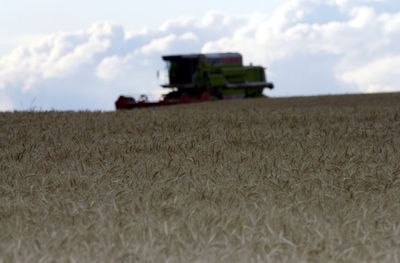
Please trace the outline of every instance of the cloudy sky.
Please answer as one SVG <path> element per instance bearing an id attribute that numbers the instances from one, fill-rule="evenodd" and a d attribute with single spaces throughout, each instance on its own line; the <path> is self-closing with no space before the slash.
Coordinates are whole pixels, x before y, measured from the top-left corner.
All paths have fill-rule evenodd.
<path id="1" fill-rule="evenodd" d="M 369 92 L 400 91 L 400 4 L 399 0 L 248 0 L 244 1 L 212 0 L 195 1 L 171 0 L 164 4 L 154 0 L 139 2 L 124 0 L 88 0 L 84 1 L 24 0 L 0 0 L 0 61 L 0 110 L 113 110 L 115 99 L 121 94 L 137 96 L 143 93 L 149 94 L 150 98 L 157 99 L 162 92 L 155 72 L 164 68 L 160 56 L 164 54 L 233 51 L 243 53 L 245 62 L 267 66 L 269 80 L 276 84 L 276 90 L 266 92 L 271 96 L 288 96 Z"/>

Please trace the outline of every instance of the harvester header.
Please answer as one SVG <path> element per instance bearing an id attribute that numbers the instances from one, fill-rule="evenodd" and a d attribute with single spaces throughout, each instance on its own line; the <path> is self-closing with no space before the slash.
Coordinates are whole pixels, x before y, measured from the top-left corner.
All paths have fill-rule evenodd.
<path id="1" fill-rule="evenodd" d="M 273 89 L 274 84 L 266 81 L 265 69 L 261 66 L 244 66 L 241 53 L 213 53 L 207 54 L 170 55 L 161 57 L 166 63 L 166 67 L 169 81 L 161 86 L 171 90 L 166 94 L 157 102 L 151 102 L 147 101 L 147 97 L 143 95 L 137 101 L 131 97 L 120 96 L 116 102 L 116 109 L 127 109 L 188 103 L 192 103 L 220 99 L 233 99 L 255 97 L 262 97 L 264 88 Z"/>

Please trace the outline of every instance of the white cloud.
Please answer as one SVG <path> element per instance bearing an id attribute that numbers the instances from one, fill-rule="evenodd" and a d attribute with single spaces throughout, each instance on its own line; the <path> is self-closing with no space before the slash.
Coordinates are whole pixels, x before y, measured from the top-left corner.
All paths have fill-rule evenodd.
<path id="1" fill-rule="evenodd" d="M 383 22 L 384 20 L 385 28 L 385 33 L 389 35 L 391 35 L 400 34 L 400 13 L 392 15 L 386 14 L 383 16 L 382 17 Z"/>
<path id="2" fill-rule="evenodd" d="M 105 52 L 111 46 L 110 37 L 113 33 L 113 30 L 109 24 L 96 24 L 86 31 L 71 33 L 58 33 L 46 37 L 30 45 L 18 47 L 9 55 L 0 59 L 0 87 L 12 86 L 17 85 L 26 91 L 32 88 L 37 83 L 44 80 L 57 77 L 58 78 L 63 77 L 76 71 L 86 64 L 91 63 L 97 54 Z"/>
<path id="3" fill-rule="evenodd" d="M 177 36 L 175 34 L 171 34 L 164 37 L 161 37 L 157 39 L 152 40 L 150 43 L 142 47 L 139 52 L 143 54 L 146 54 L 159 53 L 167 51 L 170 46 L 177 40 Z"/>
<path id="4" fill-rule="evenodd" d="M 103 59 L 97 67 L 96 70 L 96 75 L 101 79 L 111 81 L 116 79 L 122 75 L 126 66 L 126 63 L 117 56 L 110 56 L 112 57 L 107 57 Z"/>
<path id="5" fill-rule="evenodd" d="M 142 93 L 160 94 L 155 72 L 163 67 L 160 55 L 175 53 L 234 51 L 243 53 L 245 61 L 268 66 L 277 88 L 269 94 L 276 95 L 290 95 L 345 92 L 400 90 L 395 84 L 399 82 L 395 69 L 399 67 L 400 48 L 397 44 L 400 40 L 400 13 L 390 13 L 381 11 L 377 8 L 382 1 L 364 0 L 289 0 L 269 16 L 263 14 L 238 16 L 212 11 L 200 18 L 184 17 L 167 21 L 159 28 L 147 28 L 134 32 L 126 32 L 123 27 L 105 23 L 96 23 L 87 30 L 65 33 L 61 32 L 35 40 L 16 49 L 8 55 L 0 58 L 0 89 L 6 90 L 11 104 L 27 104 L 35 98 L 38 107 L 62 109 L 113 109 L 113 101 L 120 93 L 136 95 Z"/>
<path id="6" fill-rule="evenodd" d="M 375 60 L 370 63 L 354 69 L 339 76 L 342 80 L 348 83 L 353 84 L 360 88 L 360 91 L 369 93 L 376 92 L 380 92 L 399 91 L 400 89 L 399 82 L 400 84 L 400 76 L 399 72 L 400 66 L 400 55 L 387 57 Z"/>
<path id="7" fill-rule="evenodd" d="M 352 9 L 351 13 L 353 17 L 349 24 L 351 27 L 358 28 L 365 28 L 366 26 L 375 24 L 375 20 L 376 16 L 374 9 L 371 7 L 359 7 Z"/>

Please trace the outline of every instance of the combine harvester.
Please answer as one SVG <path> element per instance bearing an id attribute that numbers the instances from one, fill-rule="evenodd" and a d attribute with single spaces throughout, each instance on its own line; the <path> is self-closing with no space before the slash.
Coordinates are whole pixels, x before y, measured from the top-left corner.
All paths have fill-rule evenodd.
<path id="1" fill-rule="evenodd" d="M 214 54 L 199 54 L 181 55 L 163 56 L 162 58 L 167 64 L 169 83 L 161 86 L 172 90 L 166 94 L 158 102 L 149 102 L 147 96 L 143 95 L 137 100 L 131 97 L 120 96 L 116 102 L 116 108 L 120 110 L 127 109 L 172 105 L 202 102 L 212 100 L 218 100 L 262 97 L 264 88 L 273 89 L 274 85 L 266 80 L 265 69 L 260 66 L 244 66 L 243 63 L 242 55 L 238 53 L 218 53 Z"/>

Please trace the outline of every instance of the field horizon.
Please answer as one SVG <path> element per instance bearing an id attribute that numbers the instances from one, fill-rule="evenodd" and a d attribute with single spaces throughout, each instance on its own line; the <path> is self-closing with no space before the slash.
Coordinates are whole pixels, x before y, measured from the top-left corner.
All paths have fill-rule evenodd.
<path id="1" fill-rule="evenodd" d="M 251 99 L 236 101 L 223 101 L 116 112 L 0 112 L 0 262 L 290 262 L 400 262 L 400 93 L 362 95 L 358 94 L 305 97 Z"/>

